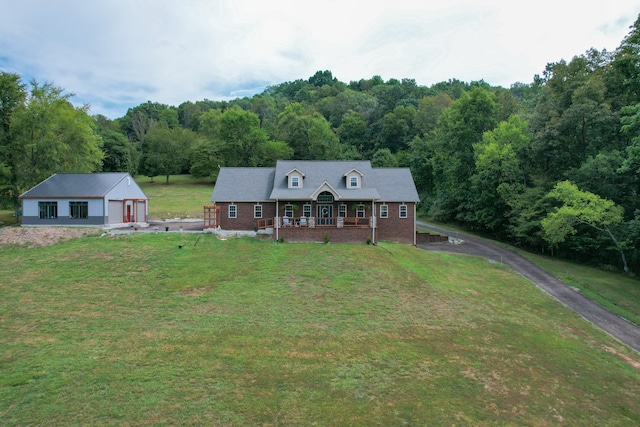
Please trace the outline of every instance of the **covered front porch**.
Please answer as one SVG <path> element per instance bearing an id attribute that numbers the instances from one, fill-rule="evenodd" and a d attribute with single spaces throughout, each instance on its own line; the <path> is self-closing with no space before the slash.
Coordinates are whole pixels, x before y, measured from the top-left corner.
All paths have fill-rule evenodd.
<path id="1" fill-rule="evenodd" d="M 315 200 L 276 201 L 276 217 L 260 219 L 257 223 L 257 229 L 274 229 L 274 238 L 292 241 L 326 241 L 327 236 L 331 241 L 344 242 L 356 242 L 375 241 L 376 218 L 375 213 L 375 201 L 349 201 L 339 200 L 327 191 L 319 194 Z"/>

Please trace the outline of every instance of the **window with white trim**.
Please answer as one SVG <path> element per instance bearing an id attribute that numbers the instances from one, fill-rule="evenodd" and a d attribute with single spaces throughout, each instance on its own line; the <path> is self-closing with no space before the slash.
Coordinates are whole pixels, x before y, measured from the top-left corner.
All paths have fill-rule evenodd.
<path id="1" fill-rule="evenodd" d="M 88 201 L 69 201 L 69 208 L 70 218 L 75 219 L 84 219 L 88 218 Z"/>
<path id="2" fill-rule="evenodd" d="M 388 205 L 380 205 L 380 217 L 383 218 L 388 218 Z"/>
<path id="3" fill-rule="evenodd" d="M 312 208 L 311 204 L 307 203 L 308 204 L 303 205 L 303 216 L 308 217 L 306 218 L 311 217 L 311 214 Z"/>
<path id="4" fill-rule="evenodd" d="M 284 216 L 286 217 L 293 218 L 293 211 L 294 213 L 293 205 L 291 204 L 287 204 L 286 206 L 285 204 Z"/>
<path id="5" fill-rule="evenodd" d="M 339 205 L 338 216 L 341 217 L 347 217 L 347 205 L 345 204 L 341 204 Z"/>
<path id="6" fill-rule="evenodd" d="M 356 217 L 359 218 L 364 218 L 365 216 L 365 206 L 362 204 L 361 204 L 356 207 Z"/>
<path id="7" fill-rule="evenodd" d="M 228 217 L 231 218 L 237 218 L 237 205 L 234 204 L 230 204 L 228 208 Z"/>
<path id="8" fill-rule="evenodd" d="M 356 176 L 353 176 L 349 177 L 349 187 L 352 188 L 357 188 L 358 186 L 358 177 Z"/>
<path id="9" fill-rule="evenodd" d="M 38 202 L 39 214 L 39 219 L 54 219 L 58 217 L 57 208 L 57 202 Z"/>
<path id="10" fill-rule="evenodd" d="M 291 188 L 299 188 L 300 186 L 300 177 L 296 176 L 292 176 L 291 179 Z"/>
<path id="11" fill-rule="evenodd" d="M 408 216 L 408 206 L 403 204 L 399 206 L 399 217 L 402 218 L 407 218 Z"/>
<path id="12" fill-rule="evenodd" d="M 262 218 L 262 205 L 258 204 L 254 205 L 254 218 Z"/>

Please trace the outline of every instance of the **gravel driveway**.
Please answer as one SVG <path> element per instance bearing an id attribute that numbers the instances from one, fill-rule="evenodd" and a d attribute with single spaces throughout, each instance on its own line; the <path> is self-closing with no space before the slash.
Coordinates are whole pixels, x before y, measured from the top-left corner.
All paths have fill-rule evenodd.
<path id="1" fill-rule="evenodd" d="M 574 289 L 516 253 L 492 243 L 487 240 L 456 231 L 454 236 L 464 241 L 460 244 L 441 243 L 418 245 L 422 249 L 433 251 L 441 251 L 479 256 L 504 263 L 526 278 L 530 280 L 540 288 L 559 301 L 576 312 L 588 321 L 610 334 L 640 354 L 640 327 L 631 322 L 616 315 L 602 307 Z M 446 235 L 451 235 L 451 232 L 419 221 L 418 226 Z"/>

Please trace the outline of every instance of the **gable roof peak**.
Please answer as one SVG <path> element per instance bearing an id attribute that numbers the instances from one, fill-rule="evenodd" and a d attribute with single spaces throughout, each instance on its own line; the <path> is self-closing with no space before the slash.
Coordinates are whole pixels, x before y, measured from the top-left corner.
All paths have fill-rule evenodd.
<path id="1" fill-rule="evenodd" d="M 342 176 L 345 177 L 352 173 L 353 172 L 355 172 L 361 176 L 361 177 L 365 175 L 362 172 L 355 168 L 353 168 L 351 169 Z"/>
<path id="2" fill-rule="evenodd" d="M 293 173 L 296 172 L 300 174 L 304 179 L 305 175 L 301 170 L 296 167 L 295 167 L 292 169 L 284 175 L 288 177 L 289 176 Z"/>
<path id="3" fill-rule="evenodd" d="M 317 200 L 319 194 L 323 192 L 329 192 L 333 195 L 335 200 L 337 201 L 341 199 L 342 197 L 340 193 L 326 180 L 311 194 L 312 201 L 313 200 Z"/>

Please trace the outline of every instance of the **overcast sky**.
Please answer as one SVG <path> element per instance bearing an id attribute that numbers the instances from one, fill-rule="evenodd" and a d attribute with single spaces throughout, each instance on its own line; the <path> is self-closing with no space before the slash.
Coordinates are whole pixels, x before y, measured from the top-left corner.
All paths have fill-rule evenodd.
<path id="1" fill-rule="evenodd" d="M 482 79 L 491 85 L 507 87 L 516 82 L 530 83 L 546 64 L 582 54 L 589 48 L 616 50 L 640 12 L 640 0 L 544 0 L 523 2 L 518 0 L 447 1 L 411 0 L 123 0 L 0 0 L 0 70 L 18 73 L 27 81 L 51 82 L 75 95 L 74 104 L 91 104 L 91 114 L 103 114 L 111 118 L 122 117 L 129 108 L 149 100 L 176 106 L 185 101 L 226 100 L 262 92 L 266 86 L 309 77 L 319 70 L 330 70 L 337 79 L 346 83 L 379 75 L 385 80 L 410 78 L 425 86 L 454 78 L 468 82 Z"/>

